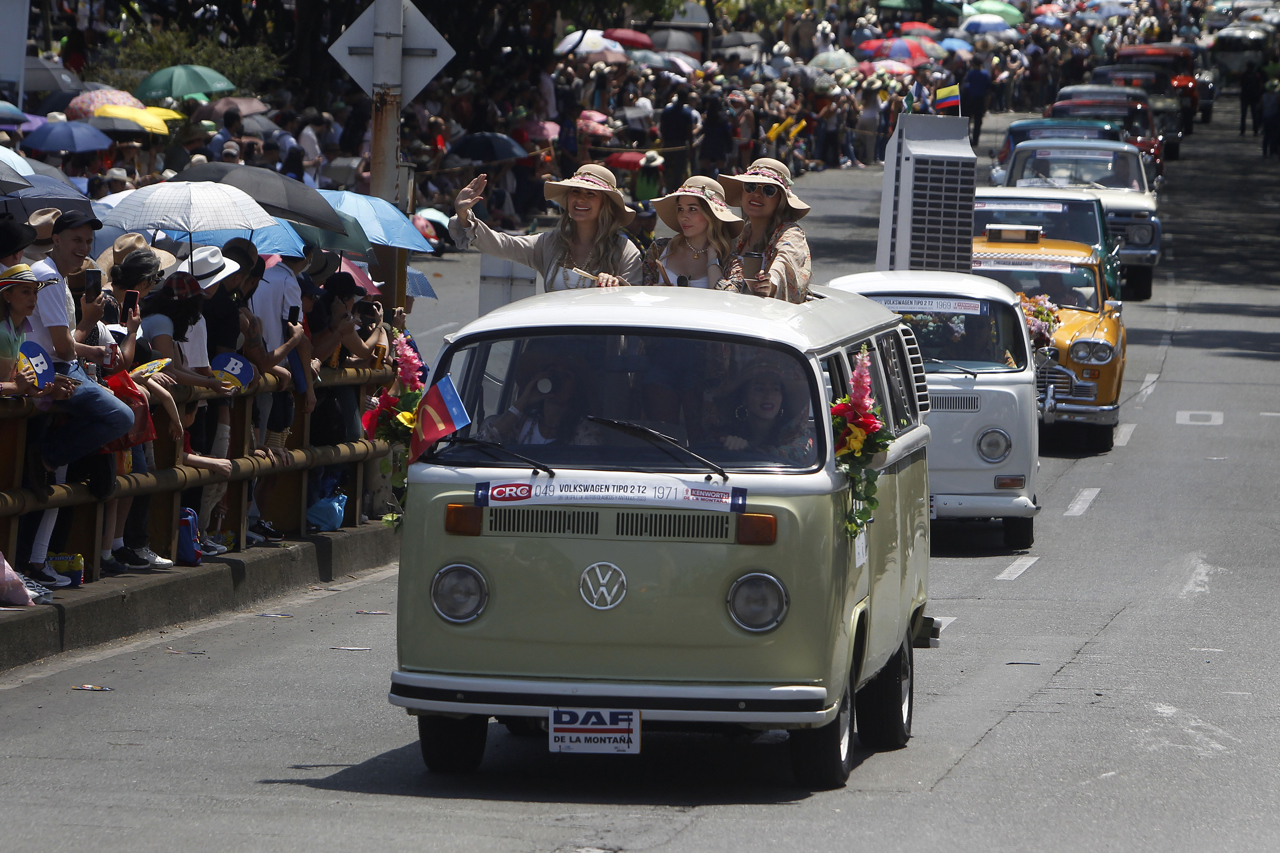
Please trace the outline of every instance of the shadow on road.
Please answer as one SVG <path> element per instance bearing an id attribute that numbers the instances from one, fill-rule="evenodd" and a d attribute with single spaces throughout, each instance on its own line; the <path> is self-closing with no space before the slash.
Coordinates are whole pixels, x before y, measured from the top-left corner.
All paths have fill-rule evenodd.
<path id="1" fill-rule="evenodd" d="M 777 732 L 735 737 L 693 734 L 646 733 L 640 756 L 569 755 L 549 753 L 545 737 L 514 737 L 502 725 L 491 721 L 485 759 L 477 773 L 463 776 L 441 776 L 427 772 L 416 741 L 327 775 L 305 778 L 261 780 L 263 785 L 289 785 L 349 793 L 432 798 L 557 803 L 654 805 L 678 807 L 736 804 L 778 804 L 805 800 L 811 792 L 794 786 L 785 734 Z M 854 763 L 860 764 L 874 753 L 857 748 Z M 293 770 L 323 769 L 329 765 L 296 765 Z"/>

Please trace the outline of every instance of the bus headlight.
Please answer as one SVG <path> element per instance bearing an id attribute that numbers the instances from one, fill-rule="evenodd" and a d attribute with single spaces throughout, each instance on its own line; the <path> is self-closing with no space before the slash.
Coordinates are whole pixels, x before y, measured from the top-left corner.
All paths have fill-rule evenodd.
<path id="1" fill-rule="evenodd" d="M 478 569 L 462 564 L 453 564 L 440 570 L 433 579 L 431 589 L 432 604 L 438 614 L 448 622 L 460 624 L 472 621 L 483 612 L 488 598 L 487 584 Z"/>
<path id="2" fill-rule="evenodd" d="M 752 573 L 739 578 L 732 587 L 727 598 L 728 612 L 735 623 L 744 630 L 759 633 L 771 630 L 781 623 L 787 612 L 789 601 L 785 587 L 773 576 L 763 573 Z"/>
<path id="3" fill-rule="evenodd" d="M 981 457 L 986 461 L 992 463 L 999 463 L 1009 456 L 1012 446 L 1012 442 L 1010 436 L 1002 430 L 993 428 L 985 431 L 978 437 L 977 449 Z"/>

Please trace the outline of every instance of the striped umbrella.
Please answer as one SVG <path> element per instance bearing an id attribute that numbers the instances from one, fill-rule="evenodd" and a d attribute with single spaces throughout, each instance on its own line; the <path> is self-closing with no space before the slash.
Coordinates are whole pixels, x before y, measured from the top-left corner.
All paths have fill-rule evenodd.
<path id="1" fill-rule="evenodd" d="M 152 185 L 141 189 L 119 204 L 103 222 L 104 226 L 115 226 L 131 230 L 156 229 L 186 233 L 229 230 L 253 230 L 280 227 L 246 192 L 226 184 L 207 182 L 174 182 L 170 181 Z"/>
<path id="2" fill-rule="evenodd" d="M 129 93 L 114 89 L 99 89 L 81 93 L 72 99 L 64 111 L 70 120 L 84 120 L 96 115 L 99 108 L 110 105 L 129 107 L 140 109 L 144 107 L 143 103 Z"/>

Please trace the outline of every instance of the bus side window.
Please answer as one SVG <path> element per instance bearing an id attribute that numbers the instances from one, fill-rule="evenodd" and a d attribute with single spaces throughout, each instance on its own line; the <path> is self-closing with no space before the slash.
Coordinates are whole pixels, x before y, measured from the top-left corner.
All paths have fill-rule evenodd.
<path id="1" fill-rule="evenodd" d="M 823 403 L 829 413 L 829 406 L 848 393 L 849 383 L 849 374 L 847 365 L 838 351 L 828 355 L 821 359 L 822 380 L 824 385 L 823 396 Z M 815 423 L 816 428 L 821 429 L 819 425 Z M 814 413 L 815 419 L 819 413 Z"/>
<path id="2" fill-rule="evenodd" d="M 896 332 L 888 332 L 881 335 L 877 340 L 877 349 L 881 357 L 888 388 L 888 405 L 882 405 L 886 419 L 894 435 L 899 435 L 915 426 L 917 418 L 914 382 L 900 337 Z"/>

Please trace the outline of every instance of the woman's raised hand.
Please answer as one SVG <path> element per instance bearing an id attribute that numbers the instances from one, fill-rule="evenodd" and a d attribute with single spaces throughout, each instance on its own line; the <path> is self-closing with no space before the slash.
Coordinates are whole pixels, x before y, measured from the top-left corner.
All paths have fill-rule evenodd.
<path id="1" fill-rule="evenodd" d="M 467 226 L 470 222 L 470 210 L 481 198 L 487 183 L 487 176 L 482 174 L 476 177 L 465 187 L 460 191 L 454 201 L 454 207 L 460 222 Z"/>

